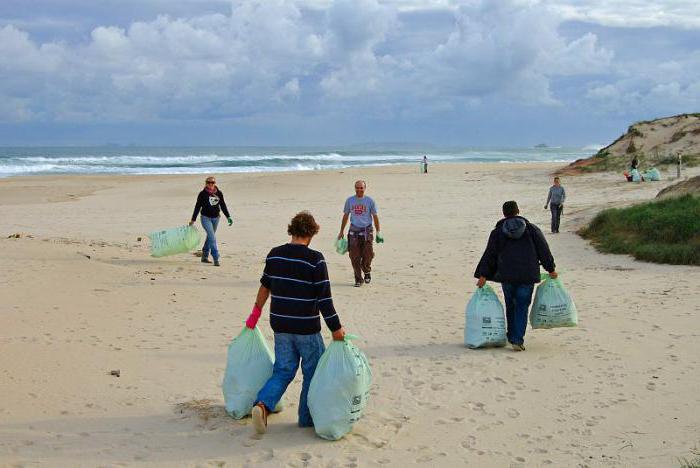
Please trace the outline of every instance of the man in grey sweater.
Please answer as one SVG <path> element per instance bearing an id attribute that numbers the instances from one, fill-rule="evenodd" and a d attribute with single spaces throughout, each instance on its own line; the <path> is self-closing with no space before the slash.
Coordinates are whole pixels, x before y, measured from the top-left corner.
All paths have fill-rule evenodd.
<path id="1" fill-rule="evenodd" d="M 560 218 L 563 212 L 563 209 L 566 196 L 564 188 L 561 186 L 559 177 L 554 177 L 554 185 L 550 187 L 546 203 L 544 209 L 550 208 L 551 212 L 551 233 L 559 233 Z"/>

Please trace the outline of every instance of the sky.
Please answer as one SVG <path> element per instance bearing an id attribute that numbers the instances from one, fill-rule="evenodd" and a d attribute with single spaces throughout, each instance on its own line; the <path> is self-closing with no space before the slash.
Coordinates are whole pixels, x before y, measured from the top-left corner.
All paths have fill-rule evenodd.
<path id="1" fill-rule="evenodd" d="M 249 0 L 1 0 L 0 15 L 0 145 L 78 145 L 111 144 L 168 145 L 345 145 L 390 142 L 452 146 L 529 146 L 540 143 L 577 147 L 608 144 L 635 122 L 686 112 L 700 112 L 700 1 L 694 0 Z"/>

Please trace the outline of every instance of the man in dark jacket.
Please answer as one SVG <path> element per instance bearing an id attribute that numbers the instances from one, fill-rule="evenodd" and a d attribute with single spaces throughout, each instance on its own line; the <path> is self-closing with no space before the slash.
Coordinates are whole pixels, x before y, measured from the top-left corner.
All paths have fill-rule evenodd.
<path id="1" fill-rule="evenodd" d="M 481 288 L 489 280 L 501 283 L 505 300 L 507 324 L 507 338 L 515 351 L 524 351 L 524 337 L 526 330 L 529 306 L 532 298 L 534 284 L 540 282 L 540 263 L 549 273 L 550 277 L 556 278 L 555 263 L 547 243 L 540 229 L 519 215 L 519 209 L 516 201 L 508 201 L 503 204 L 504 218 L 497 223 L 490 235 L 486 249 L 473 275 L 478 279 L 477 286 Z"/>

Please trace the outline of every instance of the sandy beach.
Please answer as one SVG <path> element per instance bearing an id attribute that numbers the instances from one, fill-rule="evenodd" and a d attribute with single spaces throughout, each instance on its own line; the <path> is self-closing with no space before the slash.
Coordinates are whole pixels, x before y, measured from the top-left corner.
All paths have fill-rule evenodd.
<path id="1" fill-rule="evenodd" d="M 562 178 L 568 197 L 560 234 L 548 234 L 549 211 L 543 210 L 551 173 L 560 163 L 524 164 L 432 164 L 428 175 L 419 174 L 417 165 L 291 173 L 217 175 L 235 224 L 218 228 L 222 267 L 202 264 L 194 255 L 150 258 L 146 233 L 187 223 L 204 176 L 49 176 L 0 179 L 0 318 L 0 465 L 5 466 L 436 466 L 678 466 L 678 459 L 700 444 L 700 300 L 700 268 L 643 263 L 626 256 L 601 254 L 573 232 L 603 208 L 649 199 L 673 181 L 627 184 L 620 175 L 600 174 Z M 292 216 L 303 208 L 313 213 L 322 229 L 311 245 L 326 255 L 337 310 L 347 331 L 362 337 L 356 344 L 368 355 L 374 373 L 372 396 L 364 417 L 343 440 L 330 443 L 295 425 L 301 374 L 284 397 L 288 409 L 271 417 L 268 435 L 254 438 L 249 418 L 238 422 L 225 415 L 220 387 L 228 344 L 240 331 L 252 305 L 267 251 L 287 241 L 286 224 Z M 470 350 L 463 346 L 464 308 L 477 282 L 472 275 L 504 200 L 517 199 L 523 216 L 544 229 L 562 278 L 577 304 L 580 325 L 574 329 L 527 330 L 527 352 L 517 354 L 508 349 Z M 358 178 L 367 180 L 367 194 L 376 200 L 386 243 L 376 247 L 372 285 L 354 288 L 350 261 L 332 251 L 344 201 Z M 273 336 L 265 313 L 260 325 L 269 340 Z"/>

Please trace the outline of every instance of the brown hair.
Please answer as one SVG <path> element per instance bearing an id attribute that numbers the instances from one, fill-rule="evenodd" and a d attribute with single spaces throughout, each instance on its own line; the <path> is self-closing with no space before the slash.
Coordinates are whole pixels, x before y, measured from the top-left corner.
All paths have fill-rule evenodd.
<path id="1" fill-rule="evenodd" d="M 507 201 L 503 204 L 502 209 L 503 215 L 506 217 L 510 217 L 515 216 L 519 214 L 519 209 L 516 201 Z"/>
<path id="2" fill-rule="evenodd" d="M 307 211 L 302 211 L 295 215 L 288 226 L 288 234 L 294 237 L 304 238 L 308 238 L 312 237 L 318 233 L 320 227 L 316 222 L 313 216 Z"/>

